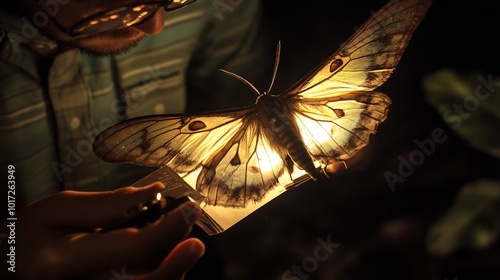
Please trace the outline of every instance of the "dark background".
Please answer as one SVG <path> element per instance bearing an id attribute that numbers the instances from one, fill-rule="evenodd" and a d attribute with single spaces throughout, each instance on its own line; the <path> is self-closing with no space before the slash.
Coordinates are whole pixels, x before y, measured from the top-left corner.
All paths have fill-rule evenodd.
<path id="1" fill-rule="evenodd" d="M 202 239 L 207 245 L 206 254 L 188 275 L 186 279 L 282 279 L 283 273 L 312 255 L 318 243 L 315 239 L 331 237 L 331 241 L 341 245 L 327 260 L 320 262 L 317 270 L 308 275 L 308 279 L 500 279 L 500 244 L 481 250 L 462 250 L 445 257 L 431 257 L 425 249 L 426 232 L 451 204 L 461 186 L 481 177 L 500 177 L 500 161 L 474 149 L 449 128 L 438 113 L 425 101 L 422 88 L 422 77 L 439 69 L 450 68 L 465 74 L 476 72 L 498 75 L 500 42 L 498 16 L 500 5 L 493 1 L 461 1 L 443 0 L 434 2 L 422 23 L 415 33 L 397 69 L 391 77 L 379 90 L 389 95 L 393 101 L 388 118 L 381 126 L 368 147 L 363 150 L 359 161 L 346 172 L 303 185 L 285 193 L 222 234 L 208 238 L 200 229 L 195 229 L 192 235 Z M 351 1 L 295 1 L 276 0 L 263 2 L 266 29 L 274 42 L 282 41 L 281 63 L 273 92 L 282 92 L 330 55 L 370 16 L 370 12 L 381 7 L 386 1 L 355 0 Z M 442 128 L 448 137 L 445 142 L 436 146 L 436 150 L 402 183 L 397 184 L 393 193 L 382 175 L 388 170 L 397 173 L 399 155 L 406 156 L 417 148 L 413 141 L 429 138 L 434 128 Z"/>

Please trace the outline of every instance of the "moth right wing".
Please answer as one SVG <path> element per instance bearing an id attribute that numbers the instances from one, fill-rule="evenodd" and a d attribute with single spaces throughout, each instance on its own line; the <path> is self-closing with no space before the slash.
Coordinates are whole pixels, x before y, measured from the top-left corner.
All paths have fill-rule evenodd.
<path id="1" fill-rule="evenodd" d="M 401 58 L 415 29 L 417 28 L 431 4 L 432 0 L 392 0 L 372 15 L 339 50 L 328 59 L 310 75 L 290 91 L 286 93 L 290 95 L 299 94 L 304 98 L 326 98 L 352 92 L 371 91 L 383 84 L 393 72 Z"/>
<path id="2" fill-rule="evenodd" d="M 385 120 L 388 112 L 388 107 L 392 101 L 385 94 L 377 92 L 352 92 L 352 93 L 320 99 L 300 100 L 295 106 L 296 110 L 293 110 L 293 116 L 305 145 L 313 159 L 320 162 L 320 166 L 324 167 L 333 162 L 346 160 L 354 155 L 355 153 L 368 144 L 370 135 L 375 133 L 379 124 Z"/>

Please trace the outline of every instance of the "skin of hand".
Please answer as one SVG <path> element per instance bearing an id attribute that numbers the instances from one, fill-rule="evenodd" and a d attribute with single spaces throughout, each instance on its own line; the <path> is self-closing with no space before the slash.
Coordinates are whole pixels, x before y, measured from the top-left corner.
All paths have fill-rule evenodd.
<path id="1" fill-rule="evenodd" d="M 170 279 L 183 279 L 184 275 L 204 253 L 204 244 L 196 238 L 185 239 L 201 212 L 199 205 L 193 202 L 186 202 L 155 222 L 140 228 L 132 228 L 118 229 L 107 232 L 100 232 L 96 230 L 130 219 L 127 210 L 149 200 L 164 187 L 160 182 L 141 188 L 127 187 L 107 192 L 89 192 L 63 191 L 41 200 L 32 203 L 21 209 L 17 215 L 15 235 L 16 272 L 9 272 L 6 268 L 1 271 L 8 277 L 4 279 L 113 279 L 120 276 L 130 280 L 136 274 L 135 280 Z M 1 241 L 2 252 L 6 252 L 11 245 Z M 2 231 L 7 229 L 4 223 Z"/>
<path id="2" fill-rule="evenodd" d="M 363 148 L 359 151 L 352 157 L 344 161 L 332 163 L 326 166 L 325 171 L 327 175 L 332 174 L 330 175 L 337 174 L 350 174 L 362 171 L 370 164 L 370 160 L 373 156 L 375 143 L 370 143 L 369 145 Z"/>

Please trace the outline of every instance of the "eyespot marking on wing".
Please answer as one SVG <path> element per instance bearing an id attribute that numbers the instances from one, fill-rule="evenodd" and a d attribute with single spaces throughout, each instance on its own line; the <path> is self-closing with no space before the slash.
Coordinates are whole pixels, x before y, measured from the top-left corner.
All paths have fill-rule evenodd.
<path id="1" fill-rule="evenodd" d="M 340 59 L 335 59 L 330 65 L 330 72 L 332 73 L 336 71 L 343 65 L 343 61 Z"/>
<path id="2" fill-rule="evenodd" d="M 191 122 L 188 127 L 190 131 L 195 131 L 203 129 L 207 127 L 207 125 L 202 121 L 197 120 L 192 122 Z"/>
<path id="3" fill-rule="evenodd" d="M 338 118 L 344 117 L 345 116 L 345 112 L 341 109 L 333 109 L 333 111 L 336 115 Z"/>

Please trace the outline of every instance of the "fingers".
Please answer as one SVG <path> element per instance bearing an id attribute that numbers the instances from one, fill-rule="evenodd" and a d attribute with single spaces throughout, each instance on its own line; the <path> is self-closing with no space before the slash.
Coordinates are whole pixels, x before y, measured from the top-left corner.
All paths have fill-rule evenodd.
<path id="1" fill-rule="evenodd" d="M 153 199 L 156 193 L 160 191 L 164 188 L 163 184 L 158 182 L 142 188 L 130 187 L 121 188 L 114 191 L 102 192 L 86 192 L 64 191 L 47 198 L 39 201 L 27 206 L 23 214 L 31 216 L 26 218 L 35 220 L 46 225 L 52 226 L 83 229 L 90 229 L 102 227 L 122 221 L 131 217 L 127 210 L 135 207 L 139 204 Z"/>
<path id="2" fill-rule="evenodd" d="M 325 170 L 327 174 L 337 174 L 345 171 L 346 169 L 347 171 L 347 165 L 345 161 L 340 161 L 342 162 L 335 162 L 330 164 L 326 166 Z"/>
<path id="3" fill-rule="evenodd" d="M 327 174 L 342 174 L 353 173 L 361 171 L 369 165 L 373 152 L 373 145 L 369 145 L 363 148 L 359 151 L 352 157 L 344 161 L 335 162 L 330 164 L 326 166 L 325 170 Z"/>
<path id="4" fill-rule="evenodd" d="M 193 202 L 186 202 L 163 218 L 151 225 L 140 229 L 131 228 L 116 230 L 104 233 L 85 233 L 72 236 L 58 247 L 65 263 L 60 266 L 72 269 L 65 272 L 69 275 L 90 275 L 102 273 L 108 273 L 114 269 L 119 270 L 124 267 L 128 273 L 133 274 L 149 271 L 157 267 L 169 252 L 182 240 L 186 237 L 194 223 L 201 213 L 199 205 Z"/>
<path id="5" fill-rule="evenodd" d="M 158 268 L 152 272 L 137 277 L 136 280 L 163 280 L 167 279 L 172 280 L 179 279 L 183 279 L 188 270 L 193 266 L 200 257 L 204 254 L 205 248 L 204 244 L 199 240 L 195 238 L 191 238 L 182 242 L 175 247 Z"/>
<path id="6" fill-rule="evenodd" d="M 188 232 L 187 232 L 200 216 L 202 211 L 198 203 L 192 202 L 186 202 L 171 212 L 167 214 L 165 218 L 155 223 L 148 227 L 141 229 L 140 234 L 142 238 L 153 241 L 156 240 L 163 240 L 163 242 L 168 242 L 168 240 L 164 240 L 164 232 L 171 231 L 173 227 L 181 228 L 185 228 L 185 233 L 180 237 L 185 238 Z M 175 242 L 172 246 L 176 244 L 179 242 Z"/>

